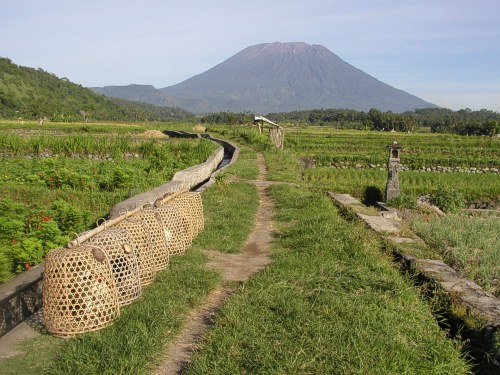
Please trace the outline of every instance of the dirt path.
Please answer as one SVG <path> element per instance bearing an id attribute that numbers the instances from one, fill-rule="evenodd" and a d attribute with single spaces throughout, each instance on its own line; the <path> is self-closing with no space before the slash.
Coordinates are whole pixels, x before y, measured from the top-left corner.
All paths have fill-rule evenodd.
<path id="1" fill-rule="evenodd" d="M 188 315 L 185 327 L 173 341 L 168 348 L 164 358 L 153 373 L 157 375 L 176 374 L 182 374 L 189 362 L 192 354 L 207 328 L 211 325 L 218 311 L 232 292 L 231 281 L 246 281 L 251 275 L 265 267 L 270 261 L 268 256 L 270 244 L 272 240 L 272 221 L 273 203 L 266 191 L 267 184 L 259 183 L 265 180 L 267 172 L 263 156 L 258 153 L 259 178 L 255 181 L 248 181 L 256 185 L 259 196 L 259 206 L 256 213 L 255 226 L 248 238 L 241 252 L 237 254 L 225 254 L 213 250 L 204 252 L 211 258 L 206 266 L 218 270 L 222 273 L 224 282 L 221 286 L 206 297 L 205 301 Z"/>

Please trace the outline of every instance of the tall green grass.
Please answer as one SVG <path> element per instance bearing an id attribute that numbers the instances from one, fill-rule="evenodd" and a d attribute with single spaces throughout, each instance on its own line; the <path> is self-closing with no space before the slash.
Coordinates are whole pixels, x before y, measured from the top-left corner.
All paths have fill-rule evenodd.
<path id="1" fill-rule="evenodd" d="M 41 232 L 33 234 L 24 228 L 29 226 L 30 215 L 52 217 L 52 207 L 57 200 L 64 200 L 71 203 L 73 211 L 81 213 L 86 219 L 86 229 L 93 227 L 97 219 L 106 216 L 113 205 L 129 197 L 146 191 L 163 184 L 171 179 L 175 172 L 203 162 L 210 156 L 217 146 L 205 140 L 142 140 L 134 143 L 128 136 L 101 136 L 76 134 L 63 137 L 51 137 L 47 135 L 24 137 L 0 132 L 0 138 L 5 141 L 0 150 L 12 154 L 20 154 L 15 157 L 2 156 L 0 163 L 0 203 L 6 198 L 26 205 L 27 214 L 22 217 L 16 217 L 15 231 L 12 223 L 13 218 L 6 212 L 1 219 L 0 232 L 8 232 L 8 236 L 0 236 L 0 282 L 4 282 L 15 274 L 39 263 L 49 249 L 61 245 L 68 234 L 61 222 L 54 221 L 50 223 L 57 232 L 57 241 L 46 241 L 42 248 L 40 242 L 32 240 L 34 235 L 41 236 Z M 43 155 L 49 151 L 53 157 L 24 156 L 28 154 Z M 124 152 L 139 153 L 133 157 L 124 158 Z M 99 159 L 83 157 L 88 154 L 101 155 Z M 113 161 L 108 157 L 113 153 Z"/>
<path id="2" fill-rule="evenodd" d="M 270 191 L 277 206 L 275 218 L 278 224 L 277 240 L 273 247 L 273 263 L 240 288 L 224 308 L 213 329 L 208 333 L 188 370 L 188 374 L 452 374 L 466 374 L 469 367 L 461 356 L 459 344 L 446 338 L 427 306 L 420 298 L 417 290 L 392 267 L 390 260 L 380 253 L 381 246 L 366 228 L 344 221 L 325 197 L 299 189 L 275 185 Z"/>
<path id="3" fill-rule="evenodd" d="M 80 156 L 89 155 L 104 157 L 119 157 L 126 153 L 137 153 L 143 157 L 148 157 L 155 153 L 178 152 L 188 151 L 197 156 L 204 154 L 205 158 L 217 148 L 213 143 L 202 140 L 181 140 L 157 139 L 153 140 L 132 138 L 131 134 L 115 133 L 89 133 L 77 131 L 69 134 L 55 135 L 41 133 L 28 136 L 23 136 L 8 132 L 0 132 L 0 152 L 8 156 L 23 156 L 29 154 L 40 155 L 48 152 L 53 155 L 70 156 Z"/>
<path id="4" fill-rule="evenodd" d="M 283 149 L 285 150 L 273 149 L 265 152 L 265 157 L 268 168 L 268 179 L 274 181 L 283 181 L 296 183 L 301 182 L 304 169 L 303 165 L 293 150 Z"/>
<path id="5" fill-rule="evenodd" d="M 500 198 L 500 175 L 496 174 L 438 173 L 434 172 L 402 171 L 399 175 L 401 193 L 415 197 L 432 193 L 442 186 L 448 186 L 461 193 L 467 201 L 482 200 L 494 200 Z M 362 199 L 365 188 L 369 186 L 374 186 L 384 191 L 387 180 L 387 171 L 373 169 L 369 170 L 339 169 L 321 167 L 306 170 L 304 174 L 304 180 L 310 187 L 334 191 L 340 193 L 348 193 Z"/>
<path id="6" fill-rule="evenodd" d="M 255 152 L 249 148 L 245 146 L 240 146 L 240 153 L 238 158 L 238 162 L 231 165 L 226 168 L 223 173 L 226 173 L 233 176 L 238 179 L 253 180 L 257 178 L 259 174 L 259 170 L 257 164 L 257 156 Z"/>
<path id="7" fill-rule="evenodd" d="M 468 137 L 446 134 L 394 133 L 370 131 L 340 131 L 329 128 L 321 129 L 311 127 L 291 131 L 285 136 L 286 141 L 285 148 L 294 148 L 300 155 L 315 157 L 318 166 L 327 166 L 332 163 L 347 162 L 353 165 L 383 164 L 387 161 L 388 153 L 387 146 L 395 140 L 402 145 L 401 162 L 406 166 L 417 169 L 423 166 L 480 167 L 499 167 L 500 153 L 500 142 L 489 137 Z"/>
<path id="8" fill-rule="evenodd" d="M 500 296 L 500 248 L 498 243 L 500 231 L 500 219 L 493 217 L 489 218 L 469 217 L 458 215 L 447 215 L 446 217 L 433 219 L 429 221 L 421 220 L 416 220 L 411 223 L 411 228 L 433 248 L 440 252 L 449 264 L 477 282 L 495 295 Z"/>
<path id="9" fill-rule="evenodd" d="M 214 186 L 209 195 L 209 204 L 216 209 L 207 210 L 205 215 L 207 223 L 205 231 L 200 235 L 199 240 L 200 246 L 207 249 L 218 250 L 222 252 L 231 253 L 239 252 L 241 245 L 246 239 L 250 231 L 254 224 L 255 215 L 258 205 L 258 195 L 255 186 L 243 183 L 236 182 L 223 186 Z"/>

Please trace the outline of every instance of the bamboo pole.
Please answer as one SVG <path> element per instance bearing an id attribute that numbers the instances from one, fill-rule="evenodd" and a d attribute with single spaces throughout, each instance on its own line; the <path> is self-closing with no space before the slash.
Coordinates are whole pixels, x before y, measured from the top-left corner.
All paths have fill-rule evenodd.
<path id="1" fill-rule="evenodd" d="M 166 203 L 176 197 L 184 193 L 188 192 L 188 190 L 187 189 L 183 189 L 181 190 L 168 195 L 162 197 L 155 200 L 155 204 L 160 203 L 158 204 L 162 205 Z"/>
<path id="2" fill-rule="evenodd" d="M 108 221 L 104 221 L 104 223 L 89 231 L 84 234 L 79 236 L 73 240 L 68 242 L 67 247 L 72 248 L 81 244 L 97 234 L 118 223 L 132 215 L 142 210 L 144 205 L 140 205 L 130 211 L 126 211 L 125 213 L 114 219 Z M 176 197 L 188 191 L 189 190 L 184 189 L 179 191 L 160 198 L 157 198 L 153 204 L 159 201 L 161 205 Z"/>

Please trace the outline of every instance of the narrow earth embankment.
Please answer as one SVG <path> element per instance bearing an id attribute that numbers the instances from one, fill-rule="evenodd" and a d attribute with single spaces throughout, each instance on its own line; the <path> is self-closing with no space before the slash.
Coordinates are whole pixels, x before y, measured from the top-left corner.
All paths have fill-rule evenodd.
<path id="1" fill-rule="evenodd" d="M 270 263 L 269 254 L 270 244 L 272 240 L 273 222 L 272 224 L 273 203 L 266 191 L 266 184 L 259 183 L 266 180 L 267 171 L 263 156 L 258 153 L 259 176 L 257 180 L 249 182 L 256 185 L 259 196 L 259 206 L 256 213 L 254 229 L 250 234 L 241 252 L 234 254 L 223 253 L 216 250 L 205 250 L 210 260 L 206 266 L 211 268 L 219 270 L 223 276 L 223 282 L 221 286 L 208 295 L 203 303 L 188 314 L 185 327 L 171 343 L 153 373 L 157 375 L 182 373 L 188 363 L 193 352 L 207 328 L 212 324 L 217 312 L 233 291 L 232 282 L 244 282 L 253 274 L 260 270 Z"/>

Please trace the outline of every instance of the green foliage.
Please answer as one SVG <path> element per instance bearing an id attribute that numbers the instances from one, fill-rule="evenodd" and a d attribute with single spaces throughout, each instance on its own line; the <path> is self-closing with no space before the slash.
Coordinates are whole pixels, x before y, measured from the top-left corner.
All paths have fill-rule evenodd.
<path id="1" fill-rule="evenodd" d="M 477 111 L 466 109 L 455 111 L 443 108 L 416 109 L 415 111 L 398 114 L 390 112 L 385 112 L 372 108 L 368 113 L 343 109 L 320 109 L 288 112 L 282 113 L 272 113 L 267 116 L 272 120 L 281 123 L 285 122 L 297 124 L 327 126 L 344 129 L 350 129 L 369 130 L 411 132 L 418 130 L 428 129 L 436 133 L 449 133 L 463 135 L 492 135 L 500 133 L 499 127 L 500 113 L 484 109 Z"/>
<path id="2" fill-rule="evenodd" d="M 437 188 L 432 195 L 434 203 L 444 212 L 450 213 L 454 213 L 459 211 L 463 209 L 465 205 L 465 200 L 462 193 L 458 190 L 448 185 L 444 185 Z"/>
<path id="3" fill-rule="evenodd" d="M 218 173 L 215 177 L 215 183 L 218 188 L 223 189 L 227 187 L 229 183 L 229 178 L 228 174 L 224 173 Z"/>
<path id="4" fill-rule="evenodd" d="M 216 148 L 211 142 L 200 140 L 187 140 L 147 141 L 148 145 L 141 148 L 141 141 L 135 142 L 128 136 L 105 136 L 80 131 L 64 137 L 50 137 L 46 135 L 22 136 L 0 131 L 0 151 L 5 153 L 0 166 L 0 280 L 4 281 L 14 274 L 39 263 L 50 249 L 58 247 L 67 242 L 69 231 L 78 233 L 89 228 L 97 217 L 105 217 L 112 205 L 133 195 L 160 185 L 170 180 L 176 171 L 205 161 Z M 111 160 L 110 153 L 119 156 Z M 99 160 L 95 160 L 95 155 L 102 155 Z M 124 157 L 125 153 L 138 155 Z M 141 149 L 147 157 L 142 158 Z M 92 158 L 84 157 L 92 154 Z M 61 155 L 73 156 L 68 158 Z"/>
<path id="5" fill-rule="evenodd" d="M 392 207 L 403 208 L 413 209 L 416 208 L 416 202 L 417 200 L 415 196 L 408 194 L 401 194 L 401 195 L 388 201 L 388 205 Z"/>
<path id="6" fill-rule="evenodd" d="M 16 273 L 19 273 L 27 269 L 31 268 L 32 263 L 34 265 L 40 263 L 50 248 L 45 251 L 43 242 L 39 239 L 35 237 L 25 237 L 15 243 L 11 248 L 12 255 Z"/>
<path id="7" fill-rule="evenodd" d="M 241 137 L 247 144 L 252 145 L 253 148 L 258 151 L 263 151 L 269 149 L 270 147 L 269 135 L 264 133 L 261 134 L 256 131 L 248 131 L 246 132 L 241 132 L 240 135 Z"/>
<path id="8" fill-rule="evenodd" d="M 488 291 L 500 297 L 500 270 L 498 266 L 500 262 L 500 248 L 498 244 L 498 235 L 500 231 L 500 221 L 496 217 L 489 218 L 469 217 L 453 214 L 430 220 L 416 219 L 411 223 L 412 229 L 445 258 L 446 262 L 456 268 L 475 281 Z"/>
<path id="9" fill-rule="evenodd" d="M 367 119 L 371 129 L 383 131 L 394 131 L 407 132 L 414 131 L 416 127 L 416 123 L 414 117 L 404 114 L 405 115 L 396 114 L 389 112 L 384 113 L 376 109 L 371 108 L 368 114 L 368 119 Z"/>
<path id="10" fill-rule="evenodd" d="M 106 191 L 110 191 L 119 190 L 130 186 L 133 177 L 133 173 L 132 169 L 122 165 L 116 165 L 113 169 L 110 174 L 100 180 L 99 184 L 99 188 Z"/>
<path id="11" fill-rule="evenodd" d="M 211 124 L 237 125 L 252 123 L 255 116 L 253 112 L 244 112 L 240 113 L 226 112 L 216 112 L 218 113 L 213 113 L 205 115 L 201 119 L 201 123 L 206 125 Z"/>
<path id="12" fill-rule="evenodd" d="M 48 209 L 39 210 L 35 209 L 31 209 L 26 206 L 13 201 L 9 199 L 3 199 L 0 204 L 0 280 L 4 281 L 10 277 L 12 273 L 17 273 L 41 262 L 46 253 L 51 249 L 58 247 L 67 242 L 67 238 L 63 236 L 58 224 L 51 216 L 51 211 Z"/>
<path id="13" fill-rule="evenodd" d="M 279 236 L 274 240 L 271 264 L 239 288 L 224 306 L 212 330 L 207 334 L 185 372 L 191 374 L 404 374 L 467 374 L 469 367 L 461 357 L 459 345 L 446 338 L 431 313 L 427 304 L 423 302 L 415 289 L 393 267 L 390 259 L 381 255 L 381 246 L 364 227 L 345 221 L 336 213 L 328 199 L 321 195 L 283 185 L 276 185 L 269 188 L 276 206 L 275 218 Z"/>
<path id="14" fill-rule="evenodd" d="M 188 120 L 194 119 L 193 115 L 187 111 L 177 108 L 158 107 L 148 104 L 117 99 L 107 98 L 79 85 L 75 84 L 64 78 L 60 78 L 39 68 L 35 69 L 16 65 L 6 58 L 0 58 L 0 118 L 28 120 L 33 119 L 45 119 L 56 122 L 95 121 L 109 120 L 144 121 L 175 120 L 183 119 Z"/>
<path id="15" fill-rule="evenodd" d="M 88 211 L 84 210 L 62 200 L 58 200 L 53 203 L 51 209 L 53 216 L 54 220 L 57 222 L 61 232 L 67 234 L 71 232 L 79 233 L 85 230 L 90 219 L 90 214 Z"/>
<path id="16" fill-rule="evenodd" d="M 337 128 L 355 128 L 363 126 L 367 119 L 367 113 L 353 110 L 341 109 L 315 109 L 313 110 L 307 110 L 278 113 L 269 113 L 268 118 L 276 122 L 290 122 L 313 125 L 326 126 L 333 126 Z"/>
<path id="17" fill-rule="evenodd" d="M 0 251 L 0 283 L 2 283 L 8 280 L 12 277 L 12 259 L 2 248 Z"/>
<path id="18" fill-rule="evenodd" d="M 271 143 L 269 138 L 269 134 L 265 132 L 261 134 L 259 132 L 257 126 L 246 126 L 248 125 L 240 126 L 235 125 L 231 126 L 226 126 L 215 125 L 207 127 L 207 131 L 216 132 L 228 138 L 233 139 L 251 146 L 254 150 L 259 151 L 263 151 L 271 148 Z"/>

